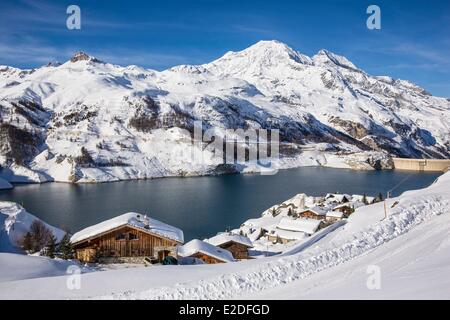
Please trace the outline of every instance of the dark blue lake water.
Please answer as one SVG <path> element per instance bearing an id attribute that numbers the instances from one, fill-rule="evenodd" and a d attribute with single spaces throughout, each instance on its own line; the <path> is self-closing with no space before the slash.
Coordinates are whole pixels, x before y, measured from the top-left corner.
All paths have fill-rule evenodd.
<path id="1" fill-rule="evenodd" d="M 423 188 L 431 184 L 440 174 L 396 171 L 360 171 L 315 167 L 306 167 L 297 169 L 283 170 L 272 176 L 250 175 L 234 175 L 207 177 L 172 178 L 99 184 L 76 185 L 60 183 L 51 183 L 39 185 L 18 185 L 12 190 L 0 191 L 0 200 L 6 200 L 20 203 L 30 212 L 52 225 L 65 228 L 73 232 L 123 213 L 131 211 L 140 212 L 180 228 L 184 231 L 186 240 L 211 236 L 229 227 L 234 228 L 249 218 L 258 217 L 262 211 L 299 193 L 318 196 L 329 192 L 356 193 L 376 196 L 380 192 L 384 193 L 401 183 L 393 192 L 394 197 L 406 190 Z"/>

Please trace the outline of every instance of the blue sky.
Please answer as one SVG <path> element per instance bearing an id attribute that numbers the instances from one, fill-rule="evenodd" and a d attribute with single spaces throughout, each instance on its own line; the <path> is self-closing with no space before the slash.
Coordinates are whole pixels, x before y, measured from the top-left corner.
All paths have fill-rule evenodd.
<path id="1" fill-rule="evenodd" d="M 323 48 L 345 56 L 368 73 L 376 75 L 386 75 L 411 80 L 436 95 L 450 97 L 450 0 L 420 1 L 416 0 L 402 1 L 359 0 L 263 1 L 237 0 L 131 1 L 73 0 L 69 1 L 1 0 L 0 5 L 0 64 L 12 65 L 18 67 L 35 67 L 51 61 L 65 61 L 76 51 L 83 50 L 103 60 L 123 65 L 134 64 L 160 70 L 174 65 L 205 63 L 219 57 L 229 50 L 241 50 L 260 40 L 276 39 L 307 55 L 312 55 Z M 366 25 L 366 9 L 372 3 L 381 7 L 382 30 L 367 30 Z M 67 30 L 66 25 L 66 9 L 71 3 L 81 7 L 81 30 Z"/>

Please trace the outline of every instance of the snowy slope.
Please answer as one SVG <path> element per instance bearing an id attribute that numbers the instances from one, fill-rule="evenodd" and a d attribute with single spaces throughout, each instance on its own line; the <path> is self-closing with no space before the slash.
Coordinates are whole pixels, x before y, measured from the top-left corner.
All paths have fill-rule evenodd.
<path id="1" fill-rule="evenodd" d="M 0 201 L 0 252 L 21 252 L 20 243 L 23 237 L 29 230 L 31 225 L 34 221 L 39 219 L 25 210 L 22 206 L 12 202 Z M 55 237 L 59 240 L 64 236 L 65 232 L 55 227 L 49 225 L 44 222 L 45 226 L 50 229 Z"/>
<path id="2" fill-rule="evenodd" d="M 50 259 L 48 257 L 32 256 L 10 253 L 0 253 L 0 263 L 1 267 L 0 282 L 46 277 L 55 276 L 60 276 L 66 274 L 68 266 L 77 265 L 76 263 L 65 260 Z"/>
<path id="3" fill-rule="evenodd" d="M 448 99 L 435 97 L 408 81 L 368 75 L 344 57 L 322 50 L 316 56 L 308 57 L 277 41 L 262 41 L 240 52 L 230 52 L 210 63 L 197 66 L 182 65 L 160 72 L 133 66 L 125 67 L 109 64 L 80 52 L 64 64 L 51 64 L 29 71 L 0 65 L 0 176 L 10 181 L 40 182 L 45 181 L 96 182 L 169 176 L 210 174 L 220 172 L 221 159 L 215 158 L 210 150 L 203 150 L 204 160 L 198 163 L 191 161 L 187 155 L 200 146 L 191 146 L 189 138 L 195 121 L 202 120 L 204 129 L 214 127 L 219 135 L 223 135 L 225 129 L 248 128 L 279 129 L 282 141 L 281 152 L 282 158 L 276 165 L 282 168 L 306 165 L 364 168 L 391 166 L 387 154 L 414 157 L 450 157 L 450 103 Z M 255 167 L 250 165 L 230 170 L 254 171 Z"/>
<path id="4" fill-rule="evenodd" d="M 251 299 L 386 299 L 450 299 L 450 279 L 447 275 L 450 271 L 450 221 L 447 214 L 426 222 L 399 238 L 387 243 L 363 256 L 347 263 L 331 268 L 307 278 L 282 286 L 259 293 L 254 293 L 240 297 Z M 375 289 L 370 290 L 366 285 L 369 277 L 368 268 L 375 265 L 380 268 L 381 281 L 379 290 Z"/>
<path id="5" fill-rule="evenodd" d="M 279 297 L 298 298 L 353 298 L 450 298 L 448 276 L 450 256 L 449 228 L 450 224 L 450 173 L 446 173 L 428 188 L 407 192 L 400 196 L 387 201 L 388 217 L 384 219 L 383 202 L 358 208 L 345 225 L 343 225 L 299 251 L 294 251 L 290 254 L 223 265 L 175 266 L 130 269 L 82 274 L 82 288 L 77 291 L 67 290 L 65 286 L 66 277 L 37 278 L 26 280 L 7 281 L 0 284 L 0 297 L 35 298 L 85 298 L 89 297 L 143 299 L 198 299 L 251 298 L 274 298 L 273 294 L 280 293 Z M 380 291 L 367 290 L 367 266 L 374 264 L 381 268 L 382 287 Z"/>

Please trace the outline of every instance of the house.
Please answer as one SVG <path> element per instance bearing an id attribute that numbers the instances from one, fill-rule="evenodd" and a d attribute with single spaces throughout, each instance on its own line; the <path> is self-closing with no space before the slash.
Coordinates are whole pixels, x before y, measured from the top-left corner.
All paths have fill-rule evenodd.
<path id="1" fill-rule="evenodd" d="M 330 211 L 326 213 L 326 221 L 333 223 L 341 220 L 346 217 L 345 213 L 342 211 Z"/>
<path id="2" fill-rule="evenodd" d="M 273 243 L 280 243 L 285 244 L 292 241 L 296 241 L 301 240 L 307 237 L 306 233 L 296 231 L 280 229 L 277 228 L 272 230 L 267 233 L 267 240 Z"/>
<path id="3" fill-rule="evenodd" d="M 233 262 L 235 261 L 231 252 L 221 248 L 215 246 L 207 242 L 196 239 L 194 239 L 182 246 L 178 247 L 178 256 L 183 257 L 187 257 L 196 258 L 201 260 L 205 263 L 210 264 Z"/>
<path id="4" fill-rule="evenodd" d="M 333 212 L 337 213 L 334 215 L 338 215 L 338 213 L 342 213 L 342 217 L 346 217 L 346 218 L 351 215 L 354 211 L 354 207 L 352 203 L 344 203 L 333 207 L 332 212 Z M 327 221 L 328 219 L 329 213 L 327 213 Z"/>
<path id="5" fill-rule="evenodd" d="M 305 206 L 305 201 L 307 197 L 306 194 L 302 193 L 296 195 L 290 199 L 284 202 L 286 204 L 291 204 L 297 209 L 303 209 Z"/>
<path id="6" fill-rule="evenodd" d="M 346 194 L 328 194 L 325 196 L 325 200 L 330 201 L 341 203 L 346 203 L 351 201 L 352 199 L 352 197 L 350 195 Z"/>
<path id="7" fill-rule="evenodd" d="M 235 259 L 249 259 L 248 252 L 249 248 L 253 247 L 252 243 L 249 238 L 241 235 L 232 234 L 228 233 L 221 233 L 205 241 L 217 247 L 230 251 Z"/>
<path id="8" fill-rule="evenodd" d="M 282 203 L 277 209 L 277 214 L 280 214 L 284 216 L 292 216 L 297 212 L 297 208 L 294 204 L 290 203 Z"/>
<path id="9" fill-rule="evenodd" d="M 326 215 L 326 211 L 323 209 L 317 206 L 311 208 L 305 209 L 297 214 L 297 216 L 301 218 L 305 218 L 319 220 L 324 220 Z"/>
<path id="10" fill-rule="evenodd" d="M 152 258 L 162 261 L 167 255 L 175 255 L 176 246 L 184 242 L 182 230 L 146 216 L 138 213 L 130 212 L 108 220 L 82 230 L 74 234 L 71 239 L 75 252 L 76 258 L 83 262 L 142 262 L 144 258 Z"/>
<path id="11" fill-rule="evenodd" d="M 280 215 L 280 214 L 284 216 L 289 215 L 294 215 L 297 210 L 297 208 L 294 204 L 290 203 L 282 203 L 281 205 L 270 207 L 267 211 L 270 215 L 274 217 Z"/>
<path id="12" fill-rule="evenodd" d="M 279 223 L 275 229 L 268 233 L 268 241 L 275 241 L 285 243 L 296 240 L 302 239 L 313 234 L 323 227 L 324 227 L 325 223 L 321 220 L 313 219 L 303 219 L 301 218 L 297 219 L 283 218 Z"/>

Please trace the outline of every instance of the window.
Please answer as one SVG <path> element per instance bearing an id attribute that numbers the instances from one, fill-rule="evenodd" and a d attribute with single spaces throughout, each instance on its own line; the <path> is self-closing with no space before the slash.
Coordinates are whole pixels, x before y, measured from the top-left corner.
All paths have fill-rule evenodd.
<path id="1" fill-rule="evenodd" d="M 129 240 L 138 240 L 138 236 L 137 235 L 130 232 L 128 233 L 123 233 L 116 235 L 115 239 L 116 241 Z"/>
<path id="2" fill-rule="evenodd" d="M 138 240 L 138 236 L 136 234 L 130 233 L 129 234 L 129 240 Z"/>
<path id="3" fill-rule="evenodd" d="M 115 240 L 119 241 L 120 240 L 126 240 L 126 233 L 122 233 L 117 235 L 116 236 Z"/>

